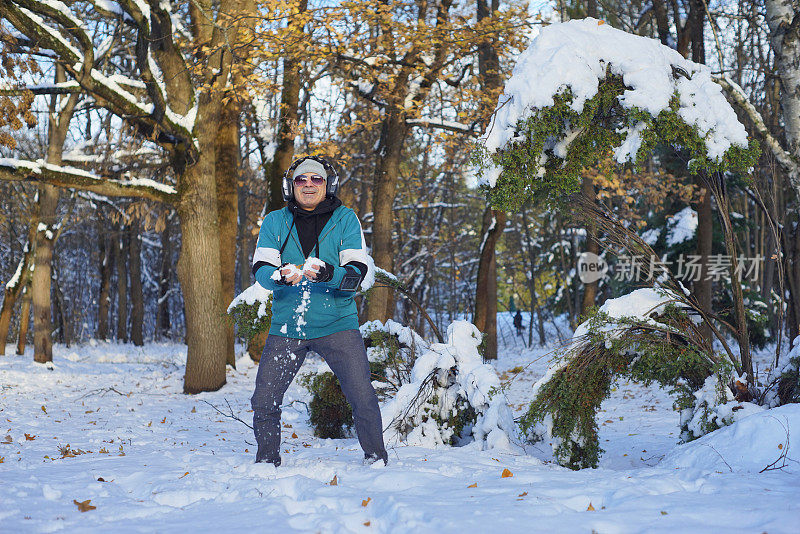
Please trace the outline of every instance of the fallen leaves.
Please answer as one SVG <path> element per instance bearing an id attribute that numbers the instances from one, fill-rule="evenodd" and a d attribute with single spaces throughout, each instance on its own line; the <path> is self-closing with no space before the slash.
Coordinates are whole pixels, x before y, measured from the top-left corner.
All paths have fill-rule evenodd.
<path id="1" fill-rule="evenodd" d="M 0 463 L 4 463 L 5 459 L 4 457 L 0 456 Z"/>
<path id="2" fill-rule="evenodd" d="M 13 443 L 13 437 L 9 434 L 5 436 L 4 441 L 0 442 L 0 443 L 5 444 L 9 444 Z"/>
<path id="3" fill-rule="evenodd" d="M 593 506 L 591 502 L 590 501 L 588 508 L 587 506 L 587 511 L 596 511 L 596 510 Z"/>
<path id="4" fill-rule="evenodd" d="M 364 507 L 366 507 L 369 503 L 371 500 L 372 499 L 368 497 L 366 500 L 362 500 L 361 506 Z"/>
<path id="5" fill-rule="evenodd" d="M 477 482 L 474 483 L 468 486 L 468 488 L 477 488 Z"/>
<path id="6" fill-rule="evenodd" d="M 333 478 L 329 483 L 329 485 L 333 486 L 337 486 L 338 484 L 338 476 L 336 475 L 335 474 Z"/>
<path id="7" fill-rule="evenodd" d="M 370 526 L 371 522 L 369 521 L 367 521 L 362 524 L 365 526 Z"/>
<path id="8" fill-rule="evenodd" d="M 26 433 L 24 434 L 26 441 L 31 441 L 35 440 L 36 437 L 37 436 Z"/>
<path id="9" fill-rule="evenodd" d="M 41 409 L 45 414 L 47 413 L 46 408 L 43 404 L 41 407 Z"/>
<path id="10" fill-rule="evenodd" d="M 91 500 L 89 499 L 84 501 L 80 502 L 76 500 L 72 500 L 74 504 L 77 505 L 79 511 L 81 512 L 85 512 L 96 509 L 96 506 L 91 505 Z"/>
<path id="11" fill-rule="evenodd" d="M 520 494 L 519 493 L 518 497 L 523 497 L 528 495 L 528 492 L 524 492 Z"/>
<path id="12" fill-rule="evenodd" d="M 197 412 L 196 407 L 193 407 L 190 413 L 195 413 Z"/>
<path id="13" fill-rule="evenodd" d="M 505 468 L 502 473 L 501 476 L 501 478 L 506 478 L 513 477 L 513 473 L 507 468 Z"/>
<path id="14" fill-rule="evenodd" d="M 298 437 L 299 436 L 295 433 L 297 432 L 293 432 L 291 436 L 293 439 L 297 439 Z"/>

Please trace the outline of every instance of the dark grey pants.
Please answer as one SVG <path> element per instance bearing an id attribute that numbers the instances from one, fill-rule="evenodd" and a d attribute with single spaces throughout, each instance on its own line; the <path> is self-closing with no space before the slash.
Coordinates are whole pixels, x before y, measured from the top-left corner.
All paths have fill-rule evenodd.
<path id="1" fill-rule="evenodd" d="M 283 396 L 300 368 L 309 350 L 321 355 L 339 380 L 345 397 L 352 407 L 356 431 L 361 446 L 366 455 L 376 456 L 385 460 L 387 456 L 383 441 L 381 416 L 376 395 L 371 383 L 369 365 L 363 340 L 358 330 L 346 330 L 319 338 L 303 340 L 274 336 L 268 336 L 257 373 L 255 390 L 250 402 L 254 413 L 253 426 L 258 448 L 256 460 L 280 464 L 280 450 L 281 432 L 280 419 Z"/>

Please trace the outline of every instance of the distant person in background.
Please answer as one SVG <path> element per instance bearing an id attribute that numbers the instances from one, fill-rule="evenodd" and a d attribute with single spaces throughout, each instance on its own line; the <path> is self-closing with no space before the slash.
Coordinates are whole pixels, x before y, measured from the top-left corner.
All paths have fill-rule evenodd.
<path id="1" fill-rule="evenodd" d="M 515 315 L 513 319 L 513 324 L 516 330 L 517 336 L 522 336 L 523 332 L 523 328 L 522 317 L 520 310 L 517 310 Z"/>
<path id="2" fill-rule="evenodd" d="M 284 394 L 300 368 L 309 350 L 321 355 L 339 380 L 345 397 L 352 407 L 357 436 L 364 453 L 364 464 L 389 461 L 383 440 L 381 416 L 377 397 L 371 382 L 368 358 L 359 328 L 357 312 L 353 297 L 367 273 L 368 257 L 358 216 L 337 198 L 338 176 L 333 166 L 323 158 L 305 157 L 295 161 L 284 176 L 282 192 L 288 206 L 270 213 L 263 219 L 253 260 L 253 273 L 259 284 L 273 292 L 271 325 L 259 366 L 251 404 L 254 412 L 253 425 L 257 446 L 256 461 L 280 465 L 281 409 Z"/>

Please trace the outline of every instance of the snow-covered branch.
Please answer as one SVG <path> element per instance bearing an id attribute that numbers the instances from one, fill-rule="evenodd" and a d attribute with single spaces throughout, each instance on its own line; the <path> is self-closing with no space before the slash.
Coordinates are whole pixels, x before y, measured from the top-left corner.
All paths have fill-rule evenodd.
<path id="1" fill-rule="evenodd" d="M 724 75 L 714 77 L 714 79 L 725 91 L 738 108 L 746 114 L 752 122 L 754 127 L 774 156 L 779 163 L 789 175 L 791 180 L 798 185 L 800 185 L 800 165 L 792 155 L 786 151 L 777 139 L 771 134 L 764 121 L 761 115 L 755 107 L 749 100 L 743 89 L 733 81 Z"/>
<path id="2" fill-rule="evenodd" d="M 85 171 L 72 167 L 48 164 L 40 160 L 36 161 L 29 161 L 4 158 L 0 158 L 0 180 L 7 181 L 32 181 L 80 190 L 90 191 L 101 195 L 117 197 L 132 197 L 143 198 L 171 204 L 176 202 L 178 197 L 177 192 L 173 187 L 147 179 L 132 179 L 126 180 L 106 179 Z"/>
<path id="3" fill-rule="evenodd" d="M 420 126 L 440 129 L 477 136 L 479 132 L 478 132 L 472 127 L 465 124 L 452 121 L 448 121 L 440 119 L 430 119 L 421 118 L 417 119 L 410 119 L 406 120 L 406 124 L 414 126 Z"/>

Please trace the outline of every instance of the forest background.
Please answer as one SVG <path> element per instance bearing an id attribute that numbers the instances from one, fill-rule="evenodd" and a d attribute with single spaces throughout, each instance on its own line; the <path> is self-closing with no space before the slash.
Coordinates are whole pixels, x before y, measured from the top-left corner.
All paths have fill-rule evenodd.
<path id="1" fill-rule="evenodd" d="M 762 145 L 762 155 L 750 176 L 731 176 L 725 183 L 738 252 L 745 258 L 764 258 L 753 275 L 742 280 L 752 345 L 796 337 L 800 318 L 800 233 L 797 208 L 798 90 L 791 83 L 798 53 L 797 2 L 704 0 L 512 2 L 393 1 L 321 3 L 230 0 L 193 2 L 0 0 L 2 72 L 0 91 L 0 277 L 5 287 L 0 319 L 0 348 L 21 352 L 32 341 L 36 362 L 52 359 L 51 344 L 101 339 L 141 345 L 147 340 L 185 340 L 189 346 L 184 391 L 216 390 L 225 383 L 225 365 L 234 363 L 234 327 L 224 316 L 232 298 L 254 282 L 249 269 L 260 216 L 283 205 L 279 181 L 294 156 L 317 153 L 336 161 L 342 177 L 340 198 L 357 212 L 377 266 L 395 275 L 405 292 L 378 287 L 359 303 L 362 319 L 397 320 L 431 336 L 424 309 L 440 330 L 457 318 L 471 319 L 487 336 L 485 358 L 496 357 L 497 311 L 520 309 L 531 312 L 523 335 L 527 344 L 545 343 L 546 324 L 566 315 L 573 326 L 595 306 L 647 282 L 617 276 L 619 258 L 606 256 L 613 275 L 584 285 L 576 273 L 581 252 L 601 253 L 604 236 L 563 203 L 529 200 L 514 214 L 491 209 L 470 163 L 474 143 L 487 127 L 514 61 L 542 25 L 590 15 L 625 31 L 660 40 L 694 62 L 707 63 L 727 92 L 748 130 Z M 611 158 L 582 172 L 581 195 L 613 212 L 644 238 L 663 259 L 695 254 L 706 267 L 726 252 L 715 201 L 703 181 L 690 176 L 686 156 L 665 146 L 638 170 L 620 166 Z M 735 324 L 729 273 L 702 276 L 688 287 L 702 307 Z"/>

